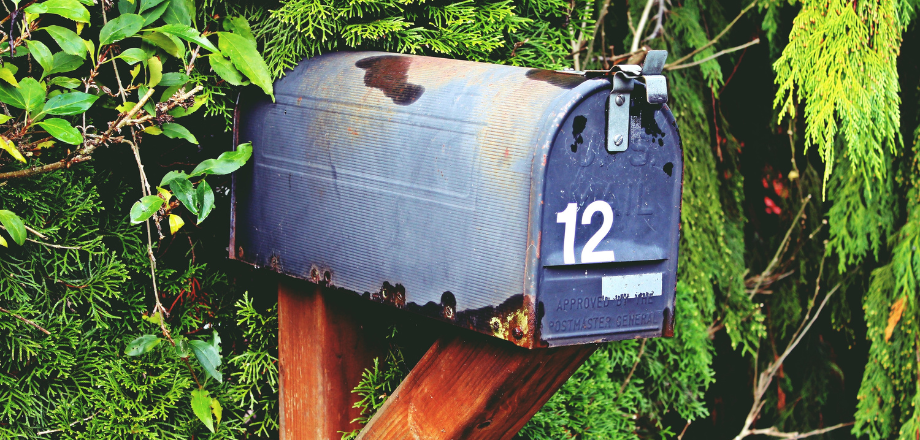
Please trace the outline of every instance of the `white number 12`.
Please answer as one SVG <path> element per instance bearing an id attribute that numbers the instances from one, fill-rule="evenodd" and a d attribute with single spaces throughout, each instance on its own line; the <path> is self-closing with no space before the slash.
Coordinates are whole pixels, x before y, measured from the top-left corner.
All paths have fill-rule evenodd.
<path id="1" fill-rule="evenodd" d="M 581 256 L 581 263 L 600 263 L 614 261 L 614 251 L 594 251 L 611 229 L 614 215 L 611 207 L 606 201 L 598 200 L 588 205 L 583 213 L 581 224 L 590 226 L 594 212 L 602 213 L 603 221 L 601 227 L 588 241 L 584 246 Z M 557 223 L 565 224 L 563 247 L 564 264 L 576 264 L 574 247 L 575 237 L 575 230 L 578 207 L 576 203 L 569 203 L 566 209 L 561 212 L 557 213 Z"/>

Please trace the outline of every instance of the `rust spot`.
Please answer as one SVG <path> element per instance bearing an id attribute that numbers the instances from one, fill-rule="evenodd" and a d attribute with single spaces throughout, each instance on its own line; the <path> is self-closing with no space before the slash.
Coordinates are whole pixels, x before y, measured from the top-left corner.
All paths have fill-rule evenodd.
<path id="1" fill-rule="evenodd" d="M 239 246 L 237 249 L 237 256 L 240 260 L 241 259 L 244 257 L 244 251 L 242 246 Z"/>
<path id="2" fill-rule="evenodd" d="M 377 292 L 370 294 L 370 299 L 377 302 L 388 304 L 401 308 L 405 308 L 406 302 L 405 290 L 404 286 L 398 283 L 394 286 L 388 282 L 384 282 L 380 290 Z"/>
<path id="3" fill-rule="evenodd" d="M 359 134 L 356 130 L 352 128 L 348 128 L 347 131 L 351 134 L 357 136 Z"/>
<path id="4" fill-rule="evenodd" d="M 302 101 L 303 97 L 302 96 L 297 99 L 297 105 L 300 105 Z"/>
<path id="5" fill-rule="evenodd" d="M 520 339 L 524 336 L 522 329 L 519 327 L 515 327 L 512 331 L 512 336 L 516 339 Z"/>
<path id="6" fill-rule="evenodd" d="M 441 297 L 442 317 L 448 320 L 454 320 L 456 316 L 456 300 L 454 295 L 449 291 L 445 291 Z"/>
<path id="7" fill-rule="evenodd" d="M 411 58 L 403 56 L 387 55 L 364 58 L 355 63 L 356 67 L 366 70 L 364 81 L 365 86 L 379 89 L 397 105 L 409 105 L 415 102 L 424 92 L 424 86 L 408 83 L 408 68 L 411 63 Z"/>
<path id="8" fill-rule="evenodd" d="M 674 317 L 672 316 L 670 308 L 665 308 L 663 311 L 663 316 L 662 337 L 674 337 Z"/>
<path id="9" fill-rule="evenodd" d="M 579 85 L 585 81 L 584 77 L 580 75 L 555 72 L 555 71 L 539 69 L 531 69 L 525 74 L 530 80 L 542 81 L 561 88 L 567 89 L 571 89 Z"/>
<path id="10" fill-rule="evenodd" d="M 272 255 L 269 264 L 273 271 L 279 271 L 281 270 L 280 257 L 277 255 Z"/>

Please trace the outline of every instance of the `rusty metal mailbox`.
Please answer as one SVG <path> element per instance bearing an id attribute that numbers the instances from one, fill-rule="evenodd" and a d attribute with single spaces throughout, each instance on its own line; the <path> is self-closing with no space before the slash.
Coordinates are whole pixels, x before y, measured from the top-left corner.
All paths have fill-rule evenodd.
<path id="1" fill-rule="evenodd" d="M 235 140 L 254 144 L 252 163 L 235 176 L 230 258 L 381 302 L 534 348 L 643 337 L 672 336 L 673 329 L 682 175 L 682 153 L 677 127 L 660 88 L 664 81 L 635 66 L 595 78 L 581 74 L 387 53 L 353 52 L 324 55 L 305 60 L 275 84 L 276 102 L 265 100 L 240 103 Z"/>

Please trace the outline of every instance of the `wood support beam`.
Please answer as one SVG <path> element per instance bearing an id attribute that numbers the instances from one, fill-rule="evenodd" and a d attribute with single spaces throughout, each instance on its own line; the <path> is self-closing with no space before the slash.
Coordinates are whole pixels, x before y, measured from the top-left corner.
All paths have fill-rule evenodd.
<path id="1" fill-rule="evenodd" d="M 526 350 L 499 339 L 464 331 L 443 337 L 435 342 L 359 435 L 358 440 L 379 440 L 418 439 L 430 440 L 451 439 L 511 439 L 553 394 L 596 349 L 595 344 L 549 349 Z"/>
<path id="2" fill-rule="evenodd" d="M 314 284 L 287 278 L 279 279 L 278 298 L 280 383 L 280 439 L 285 440 L 339 440 L 343 431 L 351 431 L 361 426 L 350 422 L 360 415 L 360 410 L 352 407 L 358 397 L 351 392 L 361 379 L 362 372 L 373 365 L 374 357 L 385 357 L 388 346 L 385 339 L 386 327 L 374 314 L 380 306 L 341 292 L 331 292 Z"/>

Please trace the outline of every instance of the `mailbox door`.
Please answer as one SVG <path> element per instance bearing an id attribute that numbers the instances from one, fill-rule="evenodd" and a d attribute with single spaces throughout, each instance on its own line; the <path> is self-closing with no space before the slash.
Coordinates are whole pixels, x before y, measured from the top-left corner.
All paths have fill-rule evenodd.
<path id="1" fill-rule="evenodd" d="M 634 91 L 631 101 L 629 145 L 625 152 L 608 153 L 605 144 L 607 88 L 590 95 L 570 112 L 555 138 L 546 166 L 542 223 L 537 318 L 541 321 L 540 338 L 550 346 L 641 337 L 672 336 L 682 178 L 682 156 L 678 130 L 667 106 L 646 104 L 642 89 Z"/>

